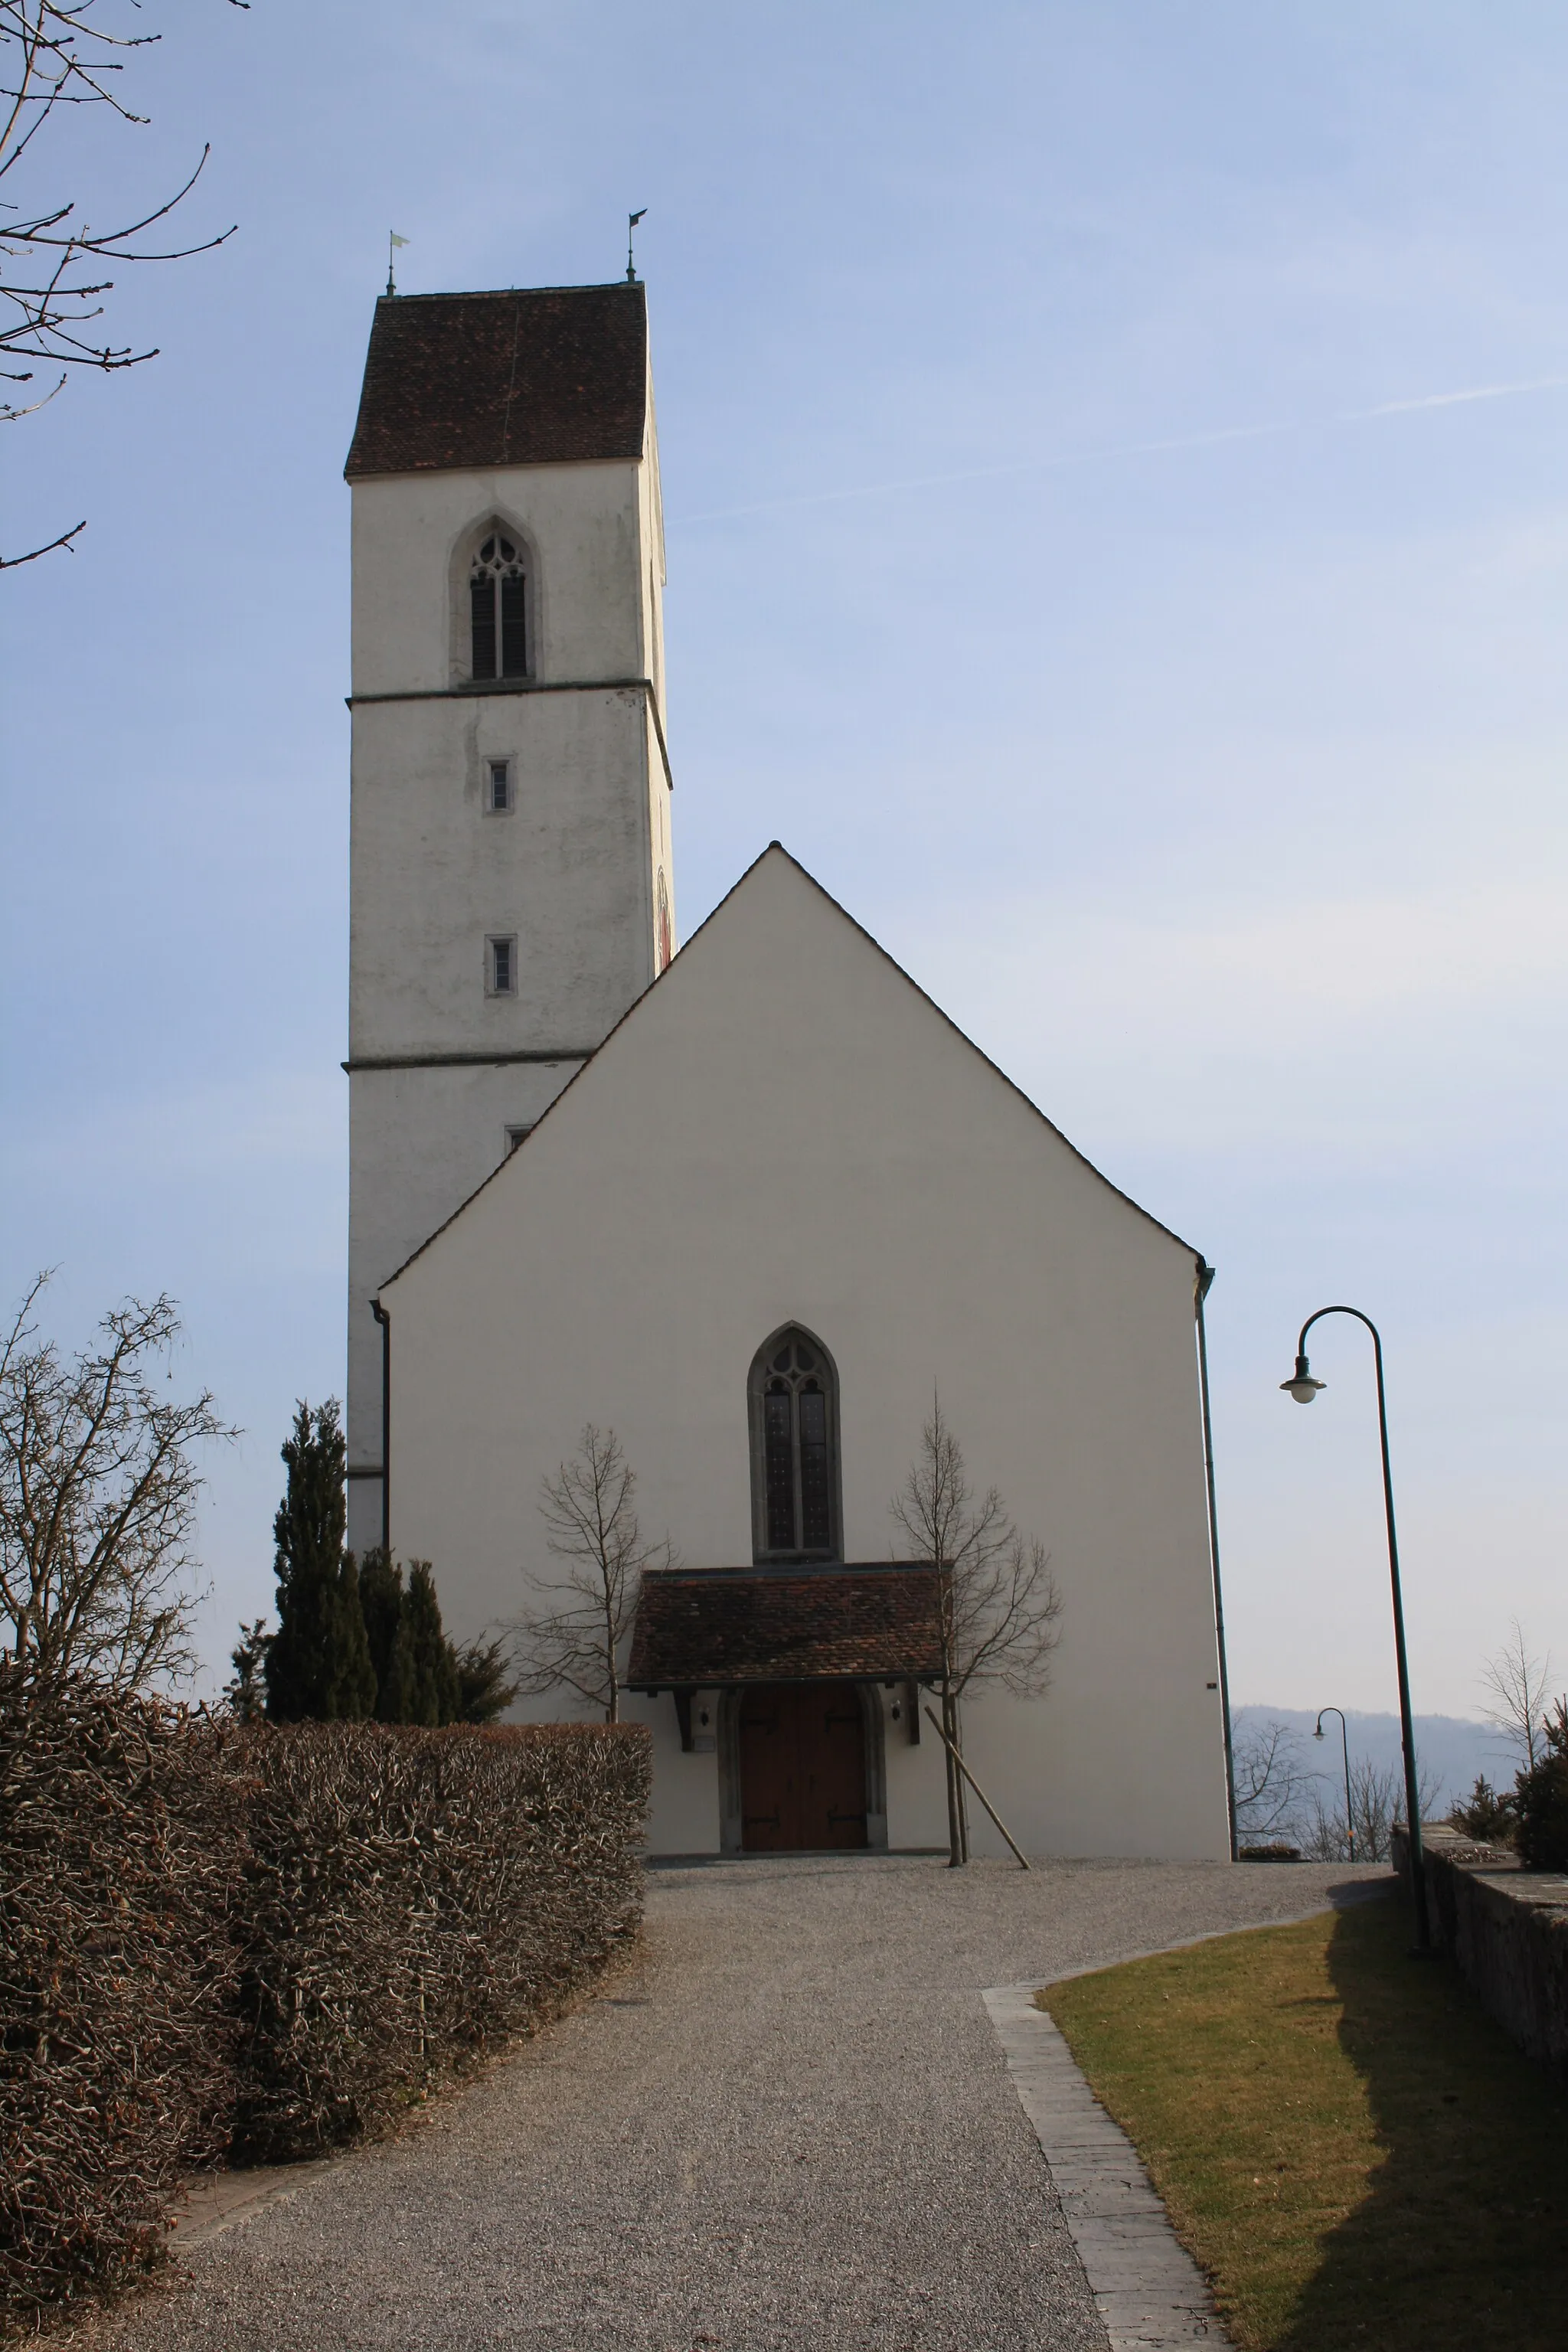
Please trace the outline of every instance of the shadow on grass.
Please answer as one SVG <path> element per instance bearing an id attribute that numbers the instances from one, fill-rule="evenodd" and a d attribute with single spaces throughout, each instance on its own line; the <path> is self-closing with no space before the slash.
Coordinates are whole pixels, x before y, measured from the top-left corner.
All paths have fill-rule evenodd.
<path id="1" fill-rule="evenodd" d="M 1331 1977 L 1343 2007 L 1339 2042 L 1365 2086 L 1384 2158 L 1360 2206 L 1323 2238 L 1321 2264 L 1300 2295 L 1278 2352 L 1326 2352 L 1349 2344 L 1410 2352 L 1561 2352 L 1568 2340 L 1563 2289 L 1568 2268 L 1568 2102 L 1489 2018 L 1447 1960 L 1413 1960 L 1405 1905 L 1387 1901 L 1351 1907 L 1337 1920 L 1327 1950 Z"/>

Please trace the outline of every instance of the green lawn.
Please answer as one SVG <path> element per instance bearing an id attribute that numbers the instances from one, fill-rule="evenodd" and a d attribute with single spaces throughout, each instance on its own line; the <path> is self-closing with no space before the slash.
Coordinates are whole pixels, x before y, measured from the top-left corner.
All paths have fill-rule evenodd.
<path id="1" fill-rule="evenodd" d="M 1568 2346 L 1568 2103 L 1483 2013 L 1447 1962 L 1412 1961 L 1405 1906 L 1380 1900 L 1289 1927 L 1239 1935 L 1048 1988 L 1037 1998 L 1060 2027 L 1098 2096 L 1134 2140 L 1183 2239 L 1212 2278 L 1227 2328 L 1247 2352 L 1334 2352 L 1350 2344 L 1399 2352 L 1563 2352 Z"/>

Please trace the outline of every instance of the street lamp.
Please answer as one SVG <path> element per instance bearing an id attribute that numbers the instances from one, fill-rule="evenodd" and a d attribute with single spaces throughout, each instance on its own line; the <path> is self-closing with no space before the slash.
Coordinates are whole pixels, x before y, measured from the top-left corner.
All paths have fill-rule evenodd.
<path id="1" fill-rule="evenodd" d="M 1348 1738 L 1343 1712 L 1336 1707 L 1329 1706 L 1319 1711 L 1314 1735 L 1319 1741 L 1325 1738 L 1322 1724 L 1324 1715 L 1331 1713 L 1339 1717 L 1342 1726 L 1342 1746 L 1343 1759 L 1348 1852 L 1348 1859 L 1353 1864 L 1355 1860 L 1353 1815 L 1348 1759 Z"/>
<path id="2" fill-rule="evenodd" d="M 1374 1352 L 1380 1439 L 1391 1583 L 1404 1764 L 1412 1896 L 1415 1911 L 1416 1948 L 1422 1954 L 1430 1950 L 1430 1931 L 1425 1895 L 1424 1857 L 1387 1429 L 1383 1351 L 1378 1328 L 1363 1311 L 1348 1306 L 1331 1306 L 1313 1313 L 1300 1328 L 1293 1376 L 1279 1386 L 1299 1403 L 1310 1405 L 1327 1384 L 1313 1378 L 1306 1351 L 1307 1335 L 1316 1322 L 1331 1314 L 1346 1314 L 1362 1322 L 1372 1335 Z"/>

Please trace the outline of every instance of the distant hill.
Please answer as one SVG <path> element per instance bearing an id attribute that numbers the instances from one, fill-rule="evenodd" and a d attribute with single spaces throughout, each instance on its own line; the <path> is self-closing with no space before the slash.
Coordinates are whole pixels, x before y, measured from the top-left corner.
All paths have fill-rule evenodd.
<path id="1" fill-rule="evenodd" d="M 1454 1801 L 1468 1793 L 1481 1773 L 1495 1786 L 1511 1787 L 1515 1766 L 1504 1738 L 1487 1723 L 1444 1716 L 1416 1716 L 1414 1727 L 1418 1766 L 1441 1777 L 1444 1790 L 1428 1817 L 1441 1816 Z M 1233 1709 L 1233 1735 L 1238 1739 L 1247 1726 L 1272 1720 L 1287 1724 L 1301 1736 L 1305 1758 L 1331 1778 L 1342 1770 L 1338 1717 L 1331 1714 L 1325 1718 L 1323 1742 L 1312 1739 L 1316 1711 L 1251 1705 Z M 1344 1711 L 1352 1762 L 1363 1756 L 1381 1767 L 1400 1764 L 1400 1730 L 1397 1714 Z"/>

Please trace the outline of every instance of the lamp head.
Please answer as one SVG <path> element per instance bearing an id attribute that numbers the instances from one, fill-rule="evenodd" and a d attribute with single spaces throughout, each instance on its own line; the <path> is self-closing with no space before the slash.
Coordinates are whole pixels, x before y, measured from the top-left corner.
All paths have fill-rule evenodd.
<path id="1" fill-rule="evenodd" d="M 1309 1404 L 1314 1401 L 1316 1394 L 1327 1385 L 1310 1375 L 1308 1356 L 1299 1353 L 1296 1359 L 1296 1368 L 1293 1376 L 1280 1386 L 1282 1391 L 1289 1395 L 1300 1404 Z"/>
<path id="2" fill-rule="evenodd" d="M 1313 1737 L 1321 1741 L 1325 1736 L 1322 1727 L 1322 1717 L 1320 1713 L 1317 1721 Z"/>

